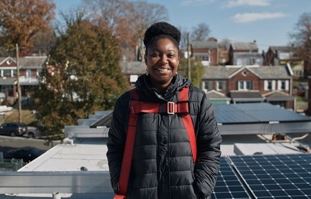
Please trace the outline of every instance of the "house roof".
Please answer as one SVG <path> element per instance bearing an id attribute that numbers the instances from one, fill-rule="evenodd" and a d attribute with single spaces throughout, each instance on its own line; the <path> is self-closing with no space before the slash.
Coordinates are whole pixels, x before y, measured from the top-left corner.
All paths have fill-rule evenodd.
<path id="1" fill-rule="evenodd" d="M 219 99 L 226 100 L 230 100 L 230 98 L 226 97 L 227 96 L 222 93 L 215 90 L 209 90 L 211 91 L 207 91 L 206 94 L 209 99 Z"/>
<path id="2" fill-rule="evenodd" d="M 296 98 L 292 96 L 291 96 L 284 92 L 280 91 L 274 91 L 270 93 L 268 93 L 264 95 L 267 101 L 284 101 L 293 100 Z"/>
<path id="3" fill-rule="evenodd" d="M 41 69 L 42 67 L 45 63 L 47 59 L 47 57 L 45 56 L 30 56 L 28 57 L 22 57 L 19 59 L 19 63 L 21 67 L 22 68 L 37 69 Z"/>
<path id="4" fill-rule="evenodd" d="M 27 69 L 41 69 L 43 64 L 44 64 L 47 59 L 47 56 L 27 56 L 25 57 L 21 57 L 19 58 L 19 62 L 20 68 Z M 6 57 L 0 57 L 0 64 L 1 62 L 3 67 L 4 65 L 5 67 L 5 63 L 3 63 L 6 60 L 14 60 L 12 61 L 16 62 L 16 58 Z M 12 66 L 11 64 L 7 66 Z M 15 68 L 15 63 L 14 66 Z"/>
<path id="5" fill-rule="evenodd" d="M 262 79 L 288 79 L 292 78 L 288 70 L 287 66 L 244 66 L 240 67 L 236 66 L 207 66 L 209 67 L 205 67 L 205 72 L 203 78 L 204 79 L 228 79 L 237 72 L 242 69 L 245 68 L 247 69 Z"/>
<path id="6" fill-rule="evenodd" d="M 253 67 L 248 69 L 256 74 L 262 79 L 289 79 L 291 78 L 290 71 L 289 72 L 287 66 L 264 66 L 260 67 Z"/>
<path id="7" fill-rule="evenodd" d="M 293 47 L 289 46 L 270 46 L 269 48 L 272 52 L 276 53 L 277 52 L 291 52 L 295 49 Z"/>
<path id="8" fill-rule="evenodd" d="M 235 52 L 233 56 L 236 58 L 252 57 L 262 58 L 262 55 L 260 53 L 254 52 Z"/>
<path id="9" fill-rule="evenodd" d="M 211 40 L 207 40 L 209 41 L 191 41 L 192 47 L 195 48 L 209 48 L 207 49 L 217 48 L 218 46 L 217 41 Z"/>
<path id="10" fill-rule="evenodd" d="M 207 66 L 205 67 L 204 68 L 204 72 L 203 79 L 228 79 L 229 76 L 241 68 L 239 67 L 233 67 L 215 66 Z"/>
<path id="11" fill-rule="evenodd" d="M 126 74 L 139 75 L 144 74 L 146 71 L 146 66 L 144 62 L 136 61 L 123 61 L 119 64 L 121 64 L 122 73 Z"/>
<path id="12" fill-rule="evenodd" d="M 233 49 L 234 50 L 251 51 L 258 51 L 258 48 L 256 42 L 234 42 L 232 43 L 231 44 L 231 45 Z"/>
<path id="13" fill-rule="evenodd" d="M 260 93 L 259 91 L 231 91 L 229 95 L 230 95 L 231 98 L 235 101 L 243 100 L 252 101 L 263 101 L 264 99 Z"/>

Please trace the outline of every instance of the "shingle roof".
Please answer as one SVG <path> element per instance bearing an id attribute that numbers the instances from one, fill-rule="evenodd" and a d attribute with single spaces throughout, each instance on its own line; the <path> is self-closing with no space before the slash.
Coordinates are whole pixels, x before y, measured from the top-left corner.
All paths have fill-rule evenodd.
<path id="1" fill-rule="evenodd" d="M 237 52 L 232 55 L 236 58 L 251 57 L 257 57 L 262 58 L 262 54 L 255 52 Z"/>
<path id="2" fill-rule="evenodd" d="M 210 99 L 225 99 L 230 100 L 230 98 L 226 97 L 224 94 L 214 90 L 211 90 L 206 93 L 206 94 L 209 100 Z"/>
<path id="3" fill-rule="evenodd" d="M 288 70 L 286 66 L 263 66 L 259 67 L 253 67 L 248 69 L 256 74 L 262 79 L 276 79 L 274 78 L 283 79 L 288 79 L 291 77 Z"/>
<path id="4" fill-rule="evenodd" d="M 23 68 L 42 68 L 42 67 L 45 63 L 47 59 L 47 57 L 45 56 L 31 56 L 27 57 L 22 57 L 19 59 L 19 63 L 22 69 Z"/>
<path id="5" fill-rule="evenodd" d="M 231 44 L 231 45 L 234 51 L 235 50 L 258 50 L 257 44 L 254 42 L 235 42 Z"/>
<path id="6" fill-rule="evenodd" d="M 19 58 L 19 62 L 20 68 L 39 69 L 43 68 L 42 67 L 45 63 L 47 59 L 47 56 L 28 56 L 26 57 L 21 57 Z M 9 57 L 0 57 L 0 63 L 6 59 Z M 11 58 L 15 61 L 16 61 L 16 58 Z"/>
<path id="7" fill-rule="evenodd" d="M 282 92 L 276 91 L 265 95 L 265 98 L 269 101 L 282 101 L 292 100 L 296 99 L 292 96 L 289 96 L 289 94 Z"/>
<path id="8" fill-rule="evenodd" d="M 255 99 L 253 98 L 257 99 L 260 98 L 258 99 L 263 99 L 263 98 L 259 91 L 231 91 L 230 93 L 230 97 L 233 98 L 245 98 L 249 99 L 250 98 Z"/>
<path id="9" fill-rule="evenodd" d="M 209 67 L 204 67 L 204 72 L 203 79 L 228 79 L 229 76 L 233 73 L 240 69 L 240 67 L 233 67 L 215 66 L 207 66 Z"/>
<path id="10" fill-rule="evenodd" d="M 258 67 L 250 66 L 241 66 L 245 68 L 246 68 L 262 79 L 288 79 L 291 77 L 289 72 L 286 66 L 256 66 Z M 209 67 L 205 67 L 205 72 L 203 78 L 204 79 L 228 79 L 230 75 L 234 74 L 236 72 L 241 69 L 241 67 L 235 66 L 207 66 Z"/>
<path id="11" fill-rule="evenodd" d="M 120 63 L 121 65 L 122 73 L 127 74 L 134 74 L 138 75 L 143 74 L 146 72 L 146 66 L 144 62 L 137 61 L 133 61 L 129 62 L 130 61 L 125 61 Z"/>
<path id="12" fill-rule="evenodd" d="M 275 53 L 277 52 L 275 51 L 282 52 L 291 52 L 295 49 L 293 47 L 289 46 L 270 46 L 269 49 L 270 49 Z"/>
<path id="13" fill-rule="evenodd" d="M 217 48 L 218 44 L 217 45 L 217 41 L 209 40 L 211 41 L 191 41 L 192 47 L 195 48 L 207 48 L 211 49 L 213 48 Z"/>

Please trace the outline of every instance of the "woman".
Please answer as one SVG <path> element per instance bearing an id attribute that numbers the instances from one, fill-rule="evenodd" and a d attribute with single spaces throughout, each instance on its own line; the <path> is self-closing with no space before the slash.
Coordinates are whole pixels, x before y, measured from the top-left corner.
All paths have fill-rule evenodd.
<path id="1" fill-rule="evenodd" d="M 177 74 L 180 57 L 179 51 L 180 33 L 178 29 L 164 21 L 152 25 L 145 31 L 144 42 L 146 48 L 145 59 L 147 74 L 140 76 L 137 81 L 135 89 L 124 94 L 117 100 L 115 107 L 107 145 L 108 149 L 107 155 L 109 166 L 112 186 L 115 192 L 129 199 L 151 198 L 168 199 L 174 198 L 185 199 L 207 198 L 213 191 L 219 167 L 221 137 L 217 127 L 212 108 L 205 95 L 201 90 L 191 85 L 190 81 Z M 134 138 L 127 126 L 136 117 L 134 130 L 136 134 Z M 124 171 L 123 166 L 129 170 L 129 178 L 124 188 Z M 129 138 L 133 138 L 133 147 L 127 149 L 126 142 Z M 184 122 L 186 117 L 190 118 L 190 123 Z M 133 151 L 133 155 L 128 155 L 128 151 Z M 134 111 L 139 106 L 140 112 Z M 128 163 L 123 163 L 128 159 Z"/>

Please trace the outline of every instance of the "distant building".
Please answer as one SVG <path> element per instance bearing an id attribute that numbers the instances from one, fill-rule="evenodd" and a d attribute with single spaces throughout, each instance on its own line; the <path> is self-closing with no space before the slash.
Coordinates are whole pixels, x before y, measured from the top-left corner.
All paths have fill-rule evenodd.
<path id="1" fill-rule="evenodd" d="M 43 65 L 46 61 L 47 57 L 45 56 L 28 56 L 19 58 L 19 80 L 21 87 L 21 91 L 22 97 L 28 97 L 31 88 L 38 86 L 39 81 L 38 77 Z M 12 102 L 16 99 L 18 95 L 17 88 L 17 63 L 15 58 L 9 57 L 0 57 L 0 92 L 7 100 Z"/>
<path id="2" fill-rule="evenodd" d="M 258 52 L 258 48 L 256 42 L 256 41 L 252 42 L 235 42 L 231 43 L 229 50 L 229 65 L 262 65 L 263 63 L 263 59 L 262 55 Z"/>
<path id="3" fill-rule="evenodd" d="M 265 56 L 264 64 L 267 65 L 271 66 L 280 65 L 284 65 L 288 64 L 290 65 L 292 69 L 294 74 L 293 77 L 295 79 L 302 79 L 304 76 L 304 61 L 299 57 L 295 51 L 295 48 L 291 46 L 270 46 Z"/>
<path id="4" fill-rule="evenodd" d="M 218 63 L 218 46 L 217 39 L 213 38 L 210 38 L 206 41 L 191 41 L 192 49 L 192 57 L 193 55 L 194 59 L 201 60 L 203 65 L 205 66 L 212 65 L 217 65 Z"/>
<path id="5" fill-rule="evenodd" d="M 122 73 L 126 76 L 128 81 L 131 86 L 135 86 L 134 85 L 139 76 L 145 73 L 146 73 L 146 66 L 144 61 L 122 61 L 121 63 L 120 61 Z"/>
<path id="6" fill-rule="evenodd" d="M 229 98 L 231 103 L 239 103 L 262 102 L 264 101 L 280 105 L 286 108 L 295 108 L 295 99 L 292 95 L 292 72 L 289 66 L 273 66 L 275 67 L 267 66 L 228 66 L 210 66 L 205 68 L 205 73 L 202 80 L 202 88 L 209 96 L 212 91 L 214 97 L 216 92 L 218 94 L 218 100 L 225 101 Z M 220 94 L 224 94 L 223 99 L 220 99 Z M 215 101 L 216 99 L 212 97 L 210 99 Z"/>

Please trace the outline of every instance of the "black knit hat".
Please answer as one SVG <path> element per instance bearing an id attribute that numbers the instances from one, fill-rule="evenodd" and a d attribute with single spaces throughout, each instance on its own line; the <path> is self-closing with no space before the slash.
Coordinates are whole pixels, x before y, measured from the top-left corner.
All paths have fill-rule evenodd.
<path id="1" fill-rule="evenodd" d="M 179 30 L 174 26 L 166 22 L 157 22 L 150 26 L 146 31 L 144 37 L 144 43 L 145 47 L 148 47 L 155 37 L 160 36 L 160 35 L 167 36 L 174 40 L 178 46 L 179 46 L 181 34 Z"/>

